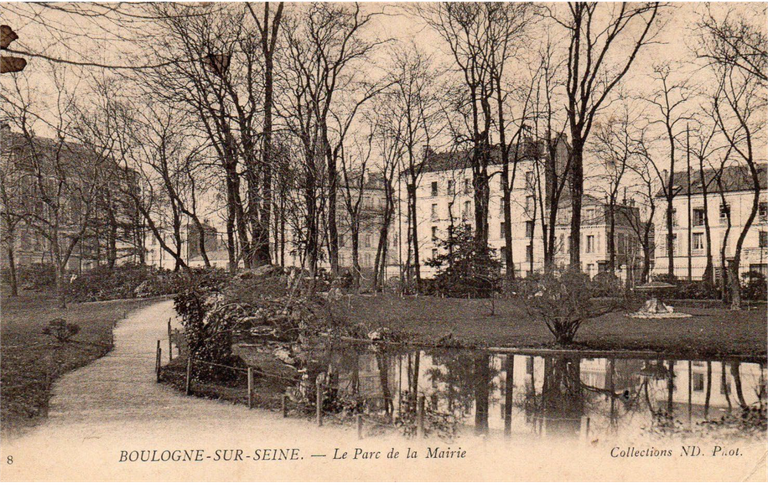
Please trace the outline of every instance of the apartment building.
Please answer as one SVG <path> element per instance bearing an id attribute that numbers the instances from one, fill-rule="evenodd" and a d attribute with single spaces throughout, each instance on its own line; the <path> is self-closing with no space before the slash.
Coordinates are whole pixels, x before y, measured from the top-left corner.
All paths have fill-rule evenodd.
<path id="1" fill-rule="evenodd" d="M 134 188 L 132 178 L 135 174 L 118 166 L 110 160 L 100 159 L 83 145 L 72 141 L 18 133 L 11 130 L 7 123 L 1 127 L 2 149 L 0 155 L 0 167 L 3 177 L 2 198 L 3 216 L 0 220 L 4 246 L 1 256 L 3 266 L 8 265 L 11 256 L 17 266 L 54 263 L 54 257 L 51 236 L 56 234 L 65 249 L 76 239 L 66 269 L 76 273 L 103 264 L 120 264 L 124 262 L 137 262 L 140 257 L 142 235 L 138 229 L 138 213 L 126 193 Z M 93 168 L 99 166 L 99 180 L 93 180 Z"/>
<path id="2" fill-rule="evenodd" d="M 737 241 L 752 210 L 754 194 L 752 179 L 748 168 L 741 166 L 729 166 L 724 168 L 719 185 L 714 170 L 705 170 L 704 178 L 707 190 L 707 210 L 705 214 L 701 175 L 697 172 L 692 173 L 690 183 L 686 172 L 675 173 L 675 196 L 673 200 L 673 254 L 674 274 L 681 279 L 687 279 L 690 271 L 693 280 L 701 280 L 706 267 L 706 215 L 709 221 L 711 248 L 716 278 L 720 275 L 721 248 L 725 247 L 726 262 L 733 258 Z M 766 190 L 766 163 L 758 166 L 761 191 L 757 213 L 744 241 L 740 266 L 742 272 L 755 271 L 768 275 L 768 194 Z M 656 249 L 654 274 L 668 274 L 667 222 L 666 217 L 667 202 L 662 193 L 657 193 L 657 209 L 654 219 L 656 231 Z"/>
<path id="3" fill-rule="evenodd" d="M 474 224 L 474 191 L 470 161 L 471 152 L 466 150 L 453 153 L 428 153 L 420 182 L 416 189 L 417 205 L 416 216 L 422 277 L 434 276 L 434 269 L 424 265 L 425 261 L 438 255 L 441 250 L 440 244 L 448 235 L 448 227 L 460 224 Z M 544 269 L 543 221 L 547 220 L 546 194 L 553 190 L 549 171 L 554 164 L 543 163 L 546 152 L 543 142 L 526 139 L 516 164 L 514 180 L 510 176 L 513 261 L 516 274 L 523 276 Z M 607 269 L 609 260 L 608 238 L 609 232 L 608 203 L 586 194 L 583 199 L 581 258 L 584 270 L 593 276 Z M 640 245 L 630 222 L 639 218 L 639 209 L 627 201 L 615 208 L 616 271 L 622 276 L 640 263 Z M 500 148 L 492 147 L 490 172 L 489 244 L 501 258 L 505 247 Z M 569 264 L 570 202 L 568 191 L 564 190 L 560 200 L 556 229 L 555 263 L 560 266 Z M 554 166 L 561 171 L 567 156 L 568 145 L 561 139 L 558 144 L 557 162 Z M 408 228 L 407 211 L 402 210 L 400 223 L 404 228 Z M 406 196 L 404 188 L 400 194 L 402 206 L 406 208 Z"/>
<path id="4" fill-rule="evenodd" d="M 610 211 L 613 210 L 614 220 L 614 273 L 623 280 L 628 277 L 638 276 L 642 265 L 642 250 L 636 230 L 640 216 L 638 207 L 630 200 L 616 204 L 613 208 L 604 200 L 585 194 L 582 199 L 580 261 L 584 272 L 592 277 L 600 273 L 608 270 L 610 258 Z M 564 267 L 570 263 L 571 198 L 567 196 L 561 200 L 557 216 L 556 233 L 556 246 L 555 265 Z"/>

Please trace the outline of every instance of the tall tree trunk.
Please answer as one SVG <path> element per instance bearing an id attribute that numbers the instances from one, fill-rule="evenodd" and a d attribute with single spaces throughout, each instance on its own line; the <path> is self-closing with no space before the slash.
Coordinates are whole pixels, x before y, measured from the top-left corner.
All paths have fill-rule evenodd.
<path id="1" fill-rule="evenodd" d="M 327 121 L 322 121 L 322 133 L 326 156 L 328 180 L 328 192 L 327 196 L 328 206 L 328 219 L 327 223 L 328 231 L 329 256 L 332 274 L 335 278 L 339 273 L 339 268 L 338 253 L 339 249 L 338 242 L 337 211 L 338 173 L 336 163 L 336 159 L 330 146 L 328 135 Z"/>
<path id="2" fill-rule="evenodd" d="M 361 277 L 361 267 L 359 261 L 359 226 L 356 224 L 352 224 L 351 238 L 352 240 L 352 272 L 354 288 L 359 289 Z"/>
<path id="3" fill-rule="evenodd" d="M 111 194 L 107 191 L 107 215 L 108 219 L 107 252 L 107 259 L 108 267 L 110 270 L 115 267 L 117 259 L 117 222 L 112 202 Z M 80 258 L 81 262 L 83 258 L 83 252 L 81 248 Z"/>
<path id="4" fill-rule="evenodd" d="M 506 143 L 506 134 L 501 83 L 499 76 L 495 76 L 496 99 L 497 103 L 499 142 L 502 159 L 501 185 L 502 189 L 502 205 L 504 213 L 504 236 L 505 244 L 503 258 L 506 271 L 505 275 L 506 291 L 511 292 L 515 279 L 512 244 L 510 191 L 509 184 L 509 148 Z"/>
<path id="5" fill-rule="evenodd" d="M 570 174 L 571 205 L 570 250 L 570 264 L 573 269 L 577 271 L 581 271 L 580 249 L 581 247 L 581 213 L 583 193 L 583 141 L 579 139 L 574 138 Z"/>
<path id="6" fill-rule="evenodd" d="M 413 267 L 416 287 L 416 291 L 420 293 L 421 287 L 421 279 L 420 266 L 419 247 L 418 232 L 417 207 L 416 182 L 412 179 L 407 187 L 408 199 L 408 206 L 410 218 L 410 236 L 414 259 L 412 263 Z"/>
<path id="7" fill-rule="evenodd" d="M 7 251 L 9 271 L 10 283 L 11 294 L 10 296 L 14 297 L 18 297 L 18 291 L 17 274 L 15 261 L 14 248 L 14 238 L 11 231 L 9 231 L 7 242 Z"/>
<path id="8" fill-rule="evenodd" d="M 699 168 L 702 190 L 705 233 L 706 243 L 706 264 L 702 279 L 706 285 L 710 288 L 714 286 L 714 272 L 712 248 L 712 244 L 711 227 L 709 218 L 708 197 L 708 185 L 706 180 L 706 176 L 704 168 L 704 158 L 699 156 Z"/>
<path id="9" fill-rule="evenodd" d="M 608 225 L 608 245 L 609 259 L 608 270 L 611 275 L 615 275 L 616 263 L 615 233 L 615 209 L 616 205 L 615 196 L 611 196 L 608 209 L 609 224 Z"/>
<path id="10" fill-rule="evenodd" d="M 197 228 L 198 232 L 198 242 L 200 249 L 200 255 L 203 260 L 205 268 L 210 268 L 211 264 L 209 258 L 207 254 L 206 243 L 206 236 L 205 229 L 203 225 L 197 216 L 192 217 L 194 223 Z"/>

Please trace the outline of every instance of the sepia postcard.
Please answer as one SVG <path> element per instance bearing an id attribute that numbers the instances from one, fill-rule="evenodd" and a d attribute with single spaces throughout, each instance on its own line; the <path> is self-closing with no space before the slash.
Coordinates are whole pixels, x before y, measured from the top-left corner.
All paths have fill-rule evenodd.
<path id="1" fill-rule="evenodd" d="M 169 2 L 0 3 L 0 477 L 5 481 L 768 481 L 768 3 L 468 2 Z"/>

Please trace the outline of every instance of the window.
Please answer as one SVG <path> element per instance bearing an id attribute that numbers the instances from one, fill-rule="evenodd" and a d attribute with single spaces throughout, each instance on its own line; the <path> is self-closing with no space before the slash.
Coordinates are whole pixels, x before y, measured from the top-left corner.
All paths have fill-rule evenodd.
<path id="1" fill-rule="evenodd" d="M 339 235 L 338 238 L 338 243 L 339 247 L 344 247 L 345 245 L 345 240 L 344 235 Z"/>
<path id="2" fill-rule="evenodd" d="M 453 194 L 454 196 L 455 188 L 455 183 L 453 180 L 449 180 L 447 184 L 447 194 L 452 196 Z"/>
<path id="3" fill-rule="evenodd" d="M 585 252 L 588 253 L 594 253 L 596 248 L 595 243 L 595 236 L 593 235 L 590 235 L 586 236 L 586 248 Z"/>
<path id="4" fill-rule="evenodd" d="M 626 242 L 625 235 L 620 233 L 617 236 L 617 241 L 616 245 L 617 247 L 615 249 L 618 254 L 626 254 Z"/>
<path id="5" fill-rule="evenodd" d="M 504 202 L 503 198 L 500 198 L 499 201 L 499 216 L 500 218 L 504 218 L 505 216 L 505 211 Z"/>
<path id="6" fill-rule="evenodd" d="M 466 194 L 470 194 L 472 190 L 471 189 L 471 183 L 470 179 L 466 178 L 465 180 L 464 178 L 464 193 Z"/>
<path id="7" fill-rule="evenodd" d="M 526 262 L 532 262 L 533 260 L 533 246 L 531 245 L 527 245 L 526 248 Z"/>
<path id="8" fill-rule="evenodd" d="M 432 259 L 436 259 L 438 255 L 437 249 L 435 248 L 433 248 L 431 252 L 432 258 Z"/>
<path id="9" fill-rule="evenodd" d="M 438 205 L 436 204 L 432 204 L 431 207 L 431 220 L 433 221 L 437 221 L 438 219 Z"/>
<path id="10" fill-rule="evenodd" d="M 762 222 L 767 222 L 768 220 L 768 202 L 759 202 L 758 209 L 759 220 Z"/>
<path id="11" fill-rule="evenodd" d="M 763 274 L 763 275 L 768 277 L 768 263 L 763 263 L 761 264 L 750 264 L 749 268 L 750 272 L 758 272 Z"/>
<path id="12" fill-rule="evenodd" d="M 759 231 L 759 246 L 760 248 L 764 248 L 768 247 L 768 231 Z"/>
<path id="13" fill-rule="evenodd" d="M 464 204 L 462 213 L 462 217 L 463 219 L 467 219 L 470 217 L 471 213 L 471 202 L 469 201 L 465 201 Z"/>
<path id="14" fill-rule="evenodd" d="M 700 251 L 704 250 L 704 234 L 702 233 L 693 233 L 692 236 L 692 250 L 695 251 Z"/>
<path id="15" fill-rule="evenodd" d="M 436 241 L 438 237 L 437 236 L 437 230 L 438 230 L 437 226 L 432 226 L 431 229 L 431 237 L 433 241 Z"/>
<path id="16" fill-rule="evenodd" d="M 531 212 L 534 210 L 535 204 L 535 200 L 534 196 L 530 195 L 526 197 L 526 203 L 525 207 L 526 211 Z"/>
<path id="17" fill-rule="evenodd" d="M 677 243 L 676 245 L 677 239 L 677 235 L 673 233 L 672 238 L 672 253 L 673 255 L 677 255 Z M 663 244 L 666 245 L 667 243 L 667 237 L 666 235 L 662 236 L 664 237 Z M 665 249 L 664 253 L 668 255 L 668 248 L 665 248 Z"/>
<path id="18" fill-rule="evenodd" d="M 365 234 L 364 239 L 364 247 L 369 248 L 372 246 L 372 235 L 370 234 Z"/>
<path id="19" fill-rule="evenodd" d="M 534 221 L 526 221 L 526 237 L 528 238 L 532 238 L 534 234 Z"/>
<path id="20" fill-rule="evenodd" d="M 433 181 L 431 184 L 431 196 L 433 196 L 434 197 L 438 195 L 438 183 L 437 181 Z"/>
<path id="21" fill-rule="evenodd" d="M 534 357 L 529 355 L 526 359 L 526 371 L 528 375 L 532 375 L 534 371 Z"/>
<path id="22" fill-rule="evenodd" d="M 730 206 L 727 204 L 721 204 L 720 207 L 720 218 L 723 219 L 727 219 L 730 215 Z"/>
<path id="23" fill-rule="evenodd" d="M 694 208 L 693 211 L 693 226 L 703 226 L 705 222 L 705 212 L 703 208 Z"/>
<path id="24" fill-rule="evenodd" d="M 704 389 L 704 375 L 699 373 L 693 373 L 692 376 L 692 385 L 693 391 L 698 392 L 703 391 Z"/>
<path id="25" fill-rule="evenodd" d="M 499 237 L 500 239 L 504 239 L 505 237 L 505 223 L 501 221 L 500 226 Z"/>
<path id="26" fill-rule="evenodd" d="M 594 223 L 595 215 L 595 209 L 593 208 L 587 208 L 589 209 L 585 209 L 584 220 L 583 222 L 587 224 L 592 224 Z"/>
<path id="27" fill-rule="evenodd" d="M 677 211 L 674 207 L 672 210 L 672 223 L 674 227 L 677 227 L 678 225 Z"/>
<path id="28" fill-rule="evenodd" d="M 534 187 L 534 173 L 531 171 L 529 171 L 525 173 L 525 177 L 526 189 L 530 189 Z"/>

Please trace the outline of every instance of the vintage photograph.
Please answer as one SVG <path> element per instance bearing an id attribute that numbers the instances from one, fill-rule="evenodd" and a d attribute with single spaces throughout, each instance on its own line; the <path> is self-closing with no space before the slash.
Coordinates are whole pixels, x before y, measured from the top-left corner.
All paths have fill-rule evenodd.
<path id="1" fill-rule="evenodd" d="M 768 3 L 470 2 L 167 2 L 1 3 L 0 10 L 0 477 L 1 481 L 763 481 L 768 480 L 768 313 Z"/>

